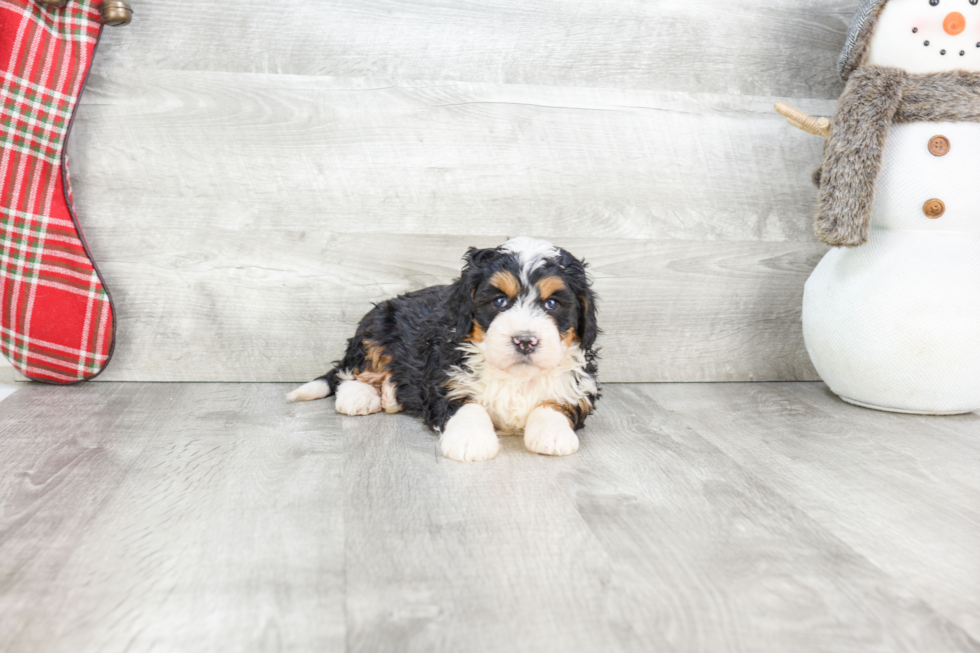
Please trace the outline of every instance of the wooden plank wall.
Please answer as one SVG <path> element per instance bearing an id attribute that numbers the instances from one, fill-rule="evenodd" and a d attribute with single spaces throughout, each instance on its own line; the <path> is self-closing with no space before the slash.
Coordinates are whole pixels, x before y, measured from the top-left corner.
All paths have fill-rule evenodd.
<path id="1" fill-rule="evenodd" d="M 843 87 L 834 69 L 854 0 L 326 0 L 290 4 L 256 0 L 211 4 L 181 0 L 133 0 L 137 16 L 131 26 L 107 30 L 69 144 L 80 219 L 117 305 L 119 346 L 104 380 L 177 381 L 300 381 L 324 372 L 372 301 L 452 279 L 467 246 L 491 246 L 520 233 L 547 238 L 590 260 L 600 295 L 604 381 L 742 381 L 815 379 L 798 326 L 803 283 L 824 250 L 810 234 L 815 195 L 809 176 L 820 160 L 821 140 L 792 129 L 770 109 L 778 99 L 826 116 Z"/>

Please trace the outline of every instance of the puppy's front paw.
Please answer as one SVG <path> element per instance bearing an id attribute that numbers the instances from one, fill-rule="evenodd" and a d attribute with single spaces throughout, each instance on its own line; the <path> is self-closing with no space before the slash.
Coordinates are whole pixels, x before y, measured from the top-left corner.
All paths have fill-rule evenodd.
<path id="1" fill-rule="evenodd" d="M 499 452 L 500 446 L 492 421 L 484 407 L 474 404 L 466 404 L 448 422 L 440 438 L 440 445 L 443 455 L 447 458 L 461 462 L 477 462 L 490 460 L 496 457 Z"/>
<path id="2" fill-rule="evenodd" d="M 339 413 L 351 416 L 362 416 L 377 413 L 382 411 L 381 398 L 377 390 L 371 385 L 355 380 L 349 380 L 341 383 L 336 393 L 336 399 L 335 410 Z"/>
<path id="3" fill-rule="evenodd" d="M 566 456 L 576 453 L 579 448 L 579 440 L 567 417 L 551 408 L 539 407 L 532 412 L 528 419 L 524 433 L 524 440 L 526 448 L 532 452 L 544 455 L 557 456 Z"/>

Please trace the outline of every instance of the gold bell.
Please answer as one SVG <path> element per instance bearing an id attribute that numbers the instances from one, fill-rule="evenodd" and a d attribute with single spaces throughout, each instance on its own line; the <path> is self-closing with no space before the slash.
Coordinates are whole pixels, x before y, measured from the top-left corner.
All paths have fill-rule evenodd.
<path id="1" fill-rule="evenodd" d="M 129 24 L 132 19 L 133 11 L 130 5 L 122 0 L 104 0 L 101 6 L 100 11 L 102 23 L 109 26 L 117 26 Z"/>
<path id="2" fill-rule="evenodd" d="M 40 4 L 55 8 L 64 8 L 67 4 L 68 0 L 37 0 Z"/>

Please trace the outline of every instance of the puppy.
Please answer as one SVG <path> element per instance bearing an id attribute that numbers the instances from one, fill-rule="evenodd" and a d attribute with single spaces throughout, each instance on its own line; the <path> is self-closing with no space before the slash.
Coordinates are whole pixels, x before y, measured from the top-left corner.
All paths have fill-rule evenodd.
<path id="1" fill-rule="evenodd" d="M 336 411 L 348 415 L 404 412 L 422 418 L 429 427 L 441 433 L 440 444 L 444 457 L 459 461 L 482 461 L 494 458 L 499 452 L 498 434 L 523 434 L 526 449 L 539 454 L 562 456 L 575 453 L 580 448 L 577 434 L 599 398 L 595 344 L 598 333 L 596 303 L 584 262 L 542 240 L 520 237 L 493 249 L 469 249 L 461 275 L 452 285 L 431 287 L 380 303 L 363 318 L 343 357 L 330 372 L 287 395 L 288 401 L 308 401 L 336 394 Z"/>

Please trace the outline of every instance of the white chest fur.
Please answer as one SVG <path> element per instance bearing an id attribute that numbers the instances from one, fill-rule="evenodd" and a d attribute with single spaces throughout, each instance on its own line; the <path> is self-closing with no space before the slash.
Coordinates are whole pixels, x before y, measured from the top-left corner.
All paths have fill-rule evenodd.
<path id="1" fill-rule="evenodd" d="M 467 345 L 467 362 L 465 367 L 455 370 L 450 374 L 452 391 L 451 396 L 469 399 L 485 408 L 490 415 L 496 430 L 503 434 L 519 434 L 524 430 L 528 417 L 535 408 L 549 402 L 576 405 L 591 394 L 597 394 L 596 381 L 584 373 L 585 357 L 580 347 L 567 348 L 559 365 L 553 369 L 526 376 L 516 375 L 504 372 L 488 364 L 481 349 L 475 345 Z"/>

